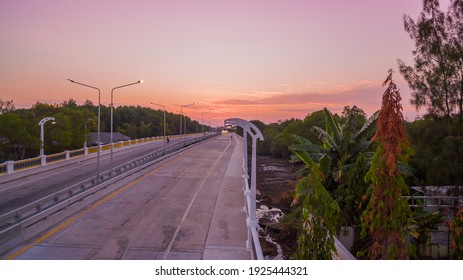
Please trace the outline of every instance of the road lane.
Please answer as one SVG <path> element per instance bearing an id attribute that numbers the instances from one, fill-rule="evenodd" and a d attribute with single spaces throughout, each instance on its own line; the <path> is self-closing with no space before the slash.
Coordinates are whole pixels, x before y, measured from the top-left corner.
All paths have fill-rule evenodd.
<path id="1" fill-rule="evenodd" d="M 13 176 L 7 175 L 0 176 L 0 214 L 8 212 L 72 185 L 83 181 L 90 178 L 96 177 L 96 155 L 93 154 L 88 156 L 77 158 L 67 161 L 51 164 L 44 168 L 40 167 L 33 169 L 19 172 L 14 175 L 15 180 L 11 179 Z M 163 147 L 163 141 L 157 141 L 137 145 L 132 147 L 114 150 L 113 165 L 115 167 L 147 154 Z M 100 160 L 100 174 L 110 169 L 110 156 L 109 152 L 101 153 Z M 173 145 L 179 141 L 178 139 L 171 139 L 169 145 Z"/>
<path id="2" fill-rule="evenodd" d="M 238 171 L 233 178 L 234 185 L 231 190 L 225 188 L 231 184 L 226 178 L 230 165 L 241 165 L 238 157 L 242 152 L 235 149 L 236 142 L 228 136 L 220 136 L 199 145 L 174 157 L 163 163 L 144 170 L 145 175 L 122 187 L 117 194 L 96 203 L 75 216 L 63 226 L 58 226 L 58 230 L 45 239 L 33 242 L 23 251 L 12 256 L 17 259 L 203 259 L 208 236 L 223 236 L 227 245 L 237 247 L 239 252 L 230 258 L 250 258 L 250 253 L 244 248 L 246 237 L 244 208 L 235 205 L 222 216 L 213 214 L 217 208 L 222 209 L 234 203 L 219 201 L 225 205 L 216 205 L 218 197 L 226 198 L 235 197 L 242 203 L 242 179 L 239 177 L 239 168 L 231 168 Z M 211 224 L 215 225 L 215 234 L 211 234 Z M 238 237 L 238 242 L 232 241 Z M 239 195 L 234 196 L 231 192 Z"/>

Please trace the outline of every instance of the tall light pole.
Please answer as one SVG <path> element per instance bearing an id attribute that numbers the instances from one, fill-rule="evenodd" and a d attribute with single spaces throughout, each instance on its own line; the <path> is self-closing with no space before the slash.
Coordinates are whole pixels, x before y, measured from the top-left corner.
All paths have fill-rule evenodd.
<path id="1" fill-rule="evenodd" d="M 163 107 L 164 111 L 164 155 L 166 155 L 166 107 L 163 105 L 152 102 L 149 102 L 154 105 Z"/>
<path id="2" fill-rule="evenodd" d="M 207 112 L 203 112 L 202 114 L 201 129 L 201 134 L 203 132 L 204 122 L 203 123 L 204 114 L 210 113 L 211 111 L 211 110 Z"/>
<path id="3" fill-rule="evenodd" d="M 98 92 L 98 123 L 97 146 L 97 184 L 99 184 L 99 172 L 100 152 L 100 115 L 101 93 L 99 89 L 99 88 L 89 85 L 74 81 L 75 80 L 68 79 L 68 81 L 69 81 L 76 84 L 91 88 L 96 89 Z"/>
<path id="4" fill-rule="evenodd" d="M 115 87 L 111 90 L 111 101 L 110 108 L 111 106 L 110 115 L 110 161 L 110 176 L 112 176 L 113 166 L 113 106 L 114 108 L 113 101 L 113 94 L 115 89 L 117 89 L 133 85 L 141 83 L 143 83 L 143 80 L 139 80 L 139 81 L 132 83 L 127 84 Z"/>
<path id="5" fill-rule="evenodd" d="M 195 102 L 191 104 L 183 105 L 181 106 L 180 115 L 180 127 L 179 125 L 180 131 L 180 139 L 182 135 L 182 113 L 183 107 L 186 107 L 195 105 L 196 104 Z"/>
<path id="6" fill-rule="evenodd" d="M 211 124 L 211 120 L 213 120 L 213 118 L 217 117 L 215 116 L 210 116 L 209 121 L 209 126 L 208 124 L 210 130 L 212 128 Z"/>
<path id="7" fill-rule="evenodd" d="M 38 124 L 41 128 L 40 141 L 41 139 L 40 152 L 41 163 L 43 166 L 45 162 L 44 157 L 44 124 L 48 121 L 54 121 L 51 123 L 55 124 L 55 118 L 51 117 L 46 117 L 42 119 Z"/>

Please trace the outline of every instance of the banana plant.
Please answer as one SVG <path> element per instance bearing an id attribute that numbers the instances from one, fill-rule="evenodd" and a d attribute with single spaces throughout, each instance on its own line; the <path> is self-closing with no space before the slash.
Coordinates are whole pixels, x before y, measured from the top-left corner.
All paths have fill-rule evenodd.
<path id="1" fill-rule="evenodd" d="M 371 145 L 371 138 L 375 131 L 379 111 L 374 113 L 360 129 L 358 129 L 359 125 L 354 106 L 348 115 L 346 121 L 342 124 L 335 120 L 331 112 L 326 107 L 323 110 L 326 116 L 326 122 L 325 129 L 315 126 L 311 130 L 314 135 L 320 140 L 320 144 L 313 143 L 302 137 L 295 135 L 292 136 L 298 143 L 289 148 L 294 151 L 304 151 L 308 153 L 314 161 L 319 163 L 322 171 L 326 177 L 331 177 L 337 184 L 343 184 L 346 178 L 346 174 L 354 167 L 356 160 L 360 153 L 370 153 L 369 149 Z"/>
<path id="2" fill-rule="evenodd" d="M 325 130 L 314 125 L 311 130 L 320 143 L 314 143 L 307 139 L 296 135 L 292 136 L 299 143 L 289 147 L 294 153 L 293 161 L 301 161 L 305 163 L 302 172 L 307 173 L 310 178 L 312 172 L 321 172 L 323 176 L 323 186 L 338 206 L 340 210 L 336 213 L 338 217 L 339 226 L 351 226 L 358 227 L 360 223 L 360 217 L 362 209 L 362 200 L 368 186 L 364 180 L 368 165 L 373 153 L 370 148 L 371 144 L 371 139 L 376 129 L 376 124 L 379 111 L 372 115 L 366 122 L 362 124 L 355 113 L 356 109 L 355 105 L 345 119 L 344 123 L 338 122 L 327 108 L 323 108 L 326 117 Z M 301 187 L 311 188 L 305 185 L 299 186 L 296 190 L 296 200 L 298 194 L 303 194 Z M 355 248 L 362 245 L 354 244 Z"/>

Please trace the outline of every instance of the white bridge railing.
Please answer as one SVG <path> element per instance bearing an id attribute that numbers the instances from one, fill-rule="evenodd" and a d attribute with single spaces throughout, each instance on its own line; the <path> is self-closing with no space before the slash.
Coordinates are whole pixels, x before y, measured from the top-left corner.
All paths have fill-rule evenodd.
<path id="1" fill-rule="evenodd" d="M 243 130 L 243 169 L 245 205 L 247 220 L 248 233 L 247 248 L 250 249 L 251 247 L 255 258 L 262 261 L 264 259 L 259 239 L 259 236 L 257 231 L 259 227 L 256 215 L 256 148 L 257 144 L 256 143 L 257 139 L 263 141 L 263 136 L 257 127 L 253 124 L 244 120 L 236 118 L 233 118 L 225 120 L 225 126 L 240 126 Z M 248 133 L 252 138 L 252 147 L 251 170 L 251 184 L 249 185 L 247 138 Z"/>
<path id="2" fill-rule="evenodd" d="M 225 126 L 240 126 L 243 130 L 243 157 L 244 185 L 245 205 L 247 217 L 248 237 L 247 246 L 249 250 L 251 247 L 255 258 L 262 261 L 264 258 L 259 239 L 258 231 L 259 225 L 256 216 L 256 155 L 257 139 L 263 141 L 263 136 L 257 127 L 253 124 L 244 120 L 235 118 L 225 120 Z M 355 260 L 355 258 L 344 246 L 344 245 L 335 238 L 335 243 L 336 251 L 333 255 L 333 259 L 344 260 Z M 248 159 L 247 138 L 248 133 L 252 138 L 252 140 L 251 177 L 249 178 Z M 249 179 L 252 180 L 249 186 Z"/>
<path id="3" fill-rule="evenodd" d="M 92 146 L 70 151 L 66 151 L 59 153 L 41 156 L 22 160 L 14 161 L 7 161 L 0 164 L 0 175 L 11 174 L 20 171 L 35 167 L 41 166 L 45 166 L 52 163 L 68 160 L 78 157 L 83 156 L 97 152 L 98 148 L 97 146 Z M 113 143 L 113 149 L 132 146 L 145 143 L 163 140 L 163 136 L 158 136 L 156 137 L 152 137 L 130 140 Z M 100 151 L 105 151 L 111 149 L 111 144 L 104 145 L 100 145 Z M 179 138 L 179 135 L 171 135 L 167 137 L 171 138 L 169 139 Z"/>

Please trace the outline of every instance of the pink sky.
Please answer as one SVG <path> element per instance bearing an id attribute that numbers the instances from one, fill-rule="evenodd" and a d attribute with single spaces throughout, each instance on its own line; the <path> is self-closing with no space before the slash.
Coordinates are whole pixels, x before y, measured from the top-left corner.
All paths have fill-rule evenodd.
<path id="1" fill-rule="evenodd" d="M 382 1 L 360 0 L 226 0 L 112 1 L 82 0 L 77 1 L 57 0 L 1 0 L 0 5 L 0 99 L 13 100 L 17 108 L 29 107 L 36 102 L 60 103 L 71 98 L 82 104 L 87 98 L 97 103 L 96 91 L 69 83 L 68 78 L 101 88 L 103 105 L 109 105 L 111 88 L 144 79 L 144 84 L 115 90 L 114 105 L 133 105 L 148 106 L 153 102 L 165 105 L 169 111 L 175 112 L 182 105 L 197 102 L 196 106 L 183 109 L 189 116 L 200 120 L 202 112 L 212 111 L 204 116 L 205 120 L 216 119 L 217 124 L 229 117 L 261 120 L 265 122 L 304 117 L 311 112 L 326 107 L 339 113 L 345 105 L 357 105 L 370 114 L 379 109 L 383 89 L 381 85 L 390 68 L 396 70 L 395 80 L 401 90 L 405 115 L 412 120 L 417 113 L 409 103 L 410 92 L 397 69 L 397 58 L 412 64 L 413 42 L 403 29 L 402 18 L 404 13 L 416 18 L 422 7 L 422 0 L 394 0 Z"/>

